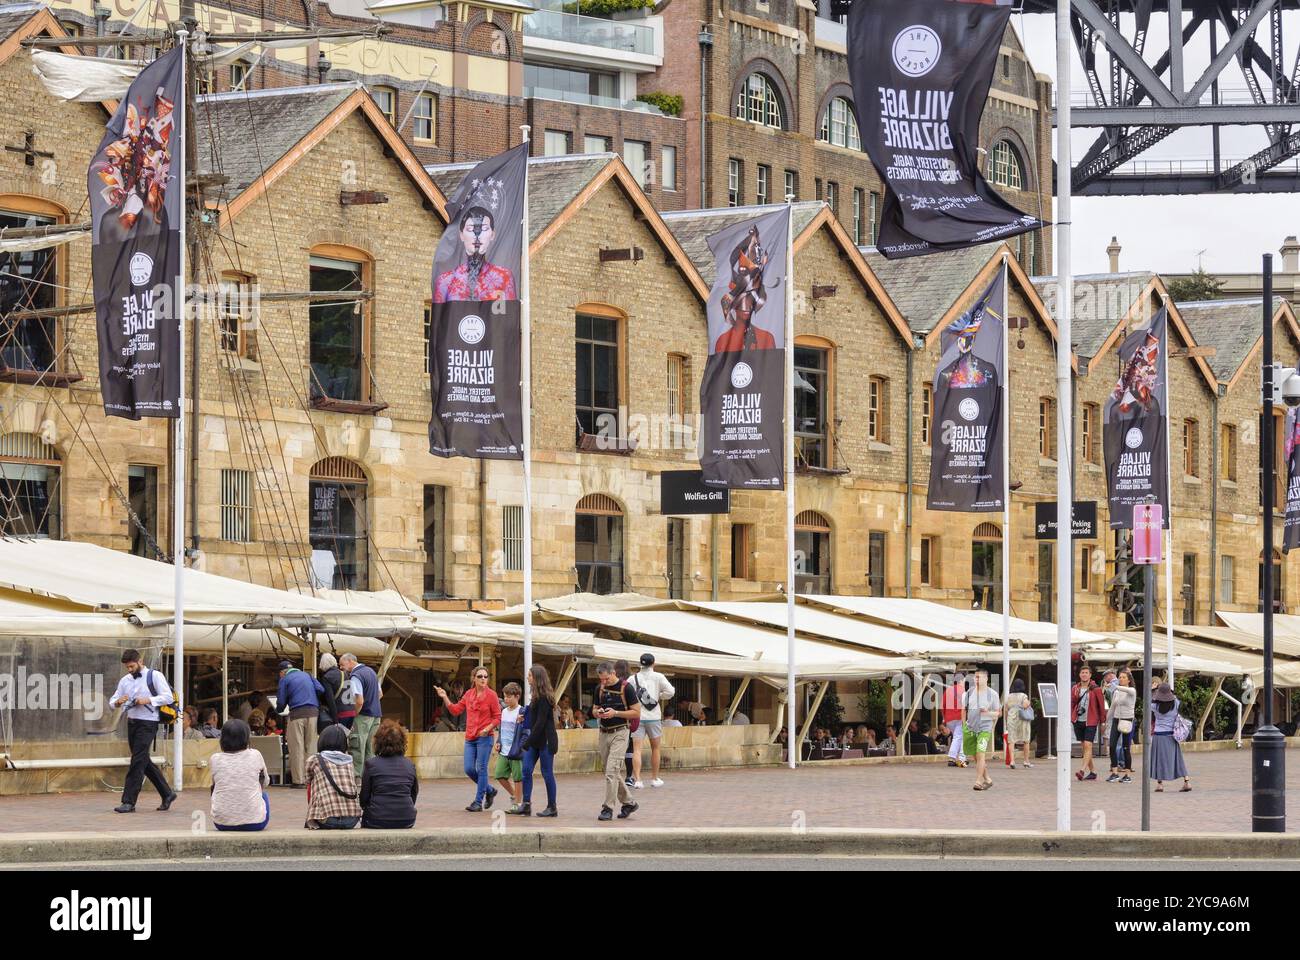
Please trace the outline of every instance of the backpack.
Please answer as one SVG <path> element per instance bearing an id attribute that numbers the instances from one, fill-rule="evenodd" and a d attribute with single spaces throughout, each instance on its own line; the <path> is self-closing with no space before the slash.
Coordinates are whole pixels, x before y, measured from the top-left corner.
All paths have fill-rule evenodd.
<path id="1" fill-rule="evenodd" d="M 623 700 L 625 709 L 630 709 L 632 705 L 628 703 L 627 696 L 627 689 L 629 685 L 629 681 L 624 680 L 620 689 Z M 639 729 L 640 723 L 640 716 L 639 711 L 636 717 L 628 721 L 629 733 L 634 733 Z"/>
<path id="2" fill-rule="evenodd" d="M 175 725 L 180 713 L 180 701 L 173 691 L 171 703 L 158 705 L 159 723 L 166 725 Z M 153 680 L 153 675 L 156 671 L 151 668 L 146 668 L 146 682 L 151 696 L 157 697 L 157 690 Z"/>

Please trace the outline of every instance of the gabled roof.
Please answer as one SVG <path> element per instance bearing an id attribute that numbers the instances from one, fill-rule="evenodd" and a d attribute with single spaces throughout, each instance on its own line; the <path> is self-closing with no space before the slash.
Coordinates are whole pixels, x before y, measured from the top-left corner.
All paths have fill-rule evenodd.
<path id="1" fill-rule="evenodd" d="M 805 201 L 793 203 L 792 216 L 795 254 L 807 244 L 819 229 L 827 228 L 866 288 L 880 306 L 885 316 L 910 350 L 913 338 L 904 318 L 881 282 L 823 201 Z M 671 212 L 663 215 L 669 228 L 677 238 L 703 278 L 715 276 L 716 262 L 707 240 L 719 231 L 760 215 L 784 208 L 785 203 L 756 206 Z"/>
<path id="2" fill-rule="evenodd" d="M 1215 348 L 1216 354 L 1209 361 L 1216 379 L 1233 389 L 1242 373 L 1249 368 L 1248 362 L 1262 346 L 1262 297 L 1195 301 L 1179 304 L 1179 311 L 1200 344 Z M 1273 300 L 1273 323 L 1286 322 L 1294 341 L 1300 344 L 1300 325 L 1289 303 L 1276 296 Z"/>
<path id="3" fill-rule="evenodd" d="M 0 5 L 0 64 L 5 62 L 21 49 L 23 40 L 44 34 L 53 37 L 65 37 L 67 33 L 50 10 L 44 3 L 27 2 Z M 61 46 L 57 49 L 64 53 L 74 55 L 81 53 L 79 46 Z"/>
<path id="4" fill-rule="evenodd" d="M 709 289 L 691 261 L 620 157 L 612 153 L 552 156 L 533 156 L 529 158 L 529 254 L 535 257 L 575 214 L 608 182 L 615 181 L 636 209 L 636 218 L 644 222 L 660 243 L 669 261 L 675 265 L 702 302 L 707 300 Z M 425 167 L 446 197 L 452 196 L 466 174 L 476 166 L 475 162 L 431 166 Z"/>
<path id="5" fill-rule="evenodd" d="M 346 83 L 216 94 L 198 98 L 195 120 L 199 171 L 205 174 L 223 174 L 230 179 L 224 189 L 223 222 L 229 222 L 349 116 L 360 110 L 432 208 L 446 222 L 445 199 L 412 152 L 360 84 Z"/>
<path id="6" fill-rule="evenodd" d="M 1105 352 L 1107 342 L 1118 328 L 1127 322 L 1134 308 L 1147 293 L 1155 274 L 1148 271 L 1081 275 L 1074 277 L 1074 308 L 1071 315 L 1071 340 L 1076 352 L 1082 357 L 1090 360 Z M 1055 316 L 1058 291 L 1056 276 L 1033 277 L 1033 282 L 1041 297 Z"/>

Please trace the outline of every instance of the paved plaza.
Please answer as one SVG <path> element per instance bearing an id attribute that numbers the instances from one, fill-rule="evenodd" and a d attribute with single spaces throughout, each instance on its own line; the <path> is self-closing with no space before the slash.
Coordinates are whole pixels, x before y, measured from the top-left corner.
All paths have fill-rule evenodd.
<path id="1" fill-rule="evenodd" d="M 1055 829 L 1055 763 L 1041 761 L 1033 769 L 993 767 L 994 787 L 986 793 L 972 791 L 973 769 L 953 769 L 941 763 L 807 766 L 793 772 L 780 767 L 666 773 L 666 787 L 633 791 L 642 808 L 631 820 L 597 825 L 603 782 L 593 775 L 559 777 L 559 819 L 506 818 L 532 830 L 674 828 L 839 828 L 1051 831 Z M 155 813 L 156 797 L 146 786 L 134 815 L 113 814 L 117 796 L 109 792 L 0 798 L 0 834 L 90 831 L 192 831 L 198 813 L 206 815 L 209 799 L 207 789 L 187 789 L 169 813 Z M 1250 753 L 1249 749 L 1187 754 L 1194 790 L 1182 795 L 1174 783 L 1152 798 L 1152 830 L 1172 832 L 1248 832 L 1250 828 Z M 1071 782 L 1074 830 L 1130 831 L 1140 826 L 1141 785 Z M 464 812 L 474 789 L 468 781 L 422 781 L 416 826 L 427 829 L 493 827 L 493 815 Z M 305 808 L 305 791 L 271 788 L 271 831 L 301 831 Z M 1287 773 L 1290 823 L 1300 814 L 1300 756 L 1293 756 Z M 535 810 L 544 805 L 545 795 L 539 778 L 534 794 Z"/>

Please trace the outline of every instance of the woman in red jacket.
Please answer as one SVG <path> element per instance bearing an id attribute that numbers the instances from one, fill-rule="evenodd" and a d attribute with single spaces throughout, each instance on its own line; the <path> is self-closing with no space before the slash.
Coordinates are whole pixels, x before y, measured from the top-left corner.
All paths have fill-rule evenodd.
<path id="1" fill-rule="evenodd" d="M 1096 780 L 1098 776 L 1093 765 L 1093 747 L 1098 726 L 1103 723 L 1106 711 L 1104 691 L 1092 681 L 1090 667 L 1084 665 L 1080 668 L 1078 682 L 1071 689 L 1071 716 L 1076 737 L 1082 744 L 1082 766 L 1075 774 L 1077 780 Z"/>
<path id="2" fill-rule="evenodd" d="M 489 688 L 489 671 L 480 665 L 473 673 L 473 685 L 457 703 L 452 703 L 441 687 L 434 688 L 451 715 L 466 714 L 465 733 L 464 768 L 467 777 L 476 783 L 476 798 L 465 810 L 474 813 L 490 809 L 498 791 L 490 785 L 488 767 L 494 743 L 494 733 L 501 722 L 501 706 L 497 694 Z"/>

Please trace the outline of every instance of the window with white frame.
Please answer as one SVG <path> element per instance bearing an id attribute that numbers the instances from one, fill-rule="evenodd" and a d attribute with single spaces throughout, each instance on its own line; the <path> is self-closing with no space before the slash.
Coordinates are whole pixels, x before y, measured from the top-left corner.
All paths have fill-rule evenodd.
<path id="1" fill-rule="evenodd" d="M 770 174 L 770 168 L 765 165 L 758 165 L 756 172 L 756 202 L 760 205 L 767 204 L 769 201 L 768 187 Z"/>
<path id="2" fill-rule="evenodd" d="M 767 77 L 760 73 L 753 73 L 748 77 L 738 93 L 735 114 L 736 118 L 769 127 L 780 129 L 783 125 L 780 99 L 773 84 Z"/>
<path id="3" fill-rule="evenodd" d="M 989 154 L 988 167 L 988 179 L 996 185 L 1018 190 L 1023 189 L 1024 181 L 1023 164 L 1019 155 L 1014 146 L 1008 141 L 1004 139 L 996 142 Z"/>
<path id="4" fill-rule="evenodd" d="M 851 104 L 845 97 L 835 97 L 829 103 L 823 115 L 818 139 L 833 145 L 857 150 L 861 150 L 861 142 L 858 128 Z"/>
<path id="5" fill-rule="evenodd" d="M 416 98 L 413 120 L 413 135 L 416 140 L 427 142 L 436 142 L 436 97 L 432 94 L 422 94 Z"/>

